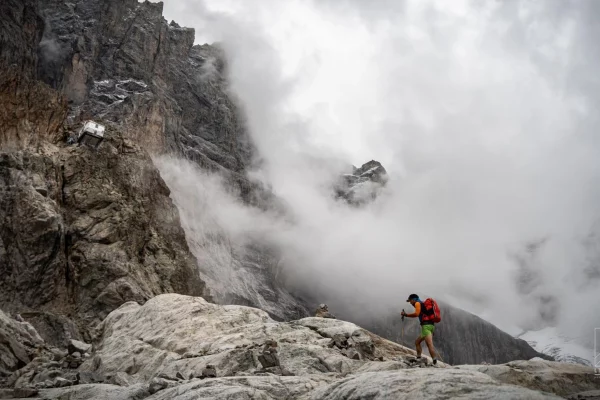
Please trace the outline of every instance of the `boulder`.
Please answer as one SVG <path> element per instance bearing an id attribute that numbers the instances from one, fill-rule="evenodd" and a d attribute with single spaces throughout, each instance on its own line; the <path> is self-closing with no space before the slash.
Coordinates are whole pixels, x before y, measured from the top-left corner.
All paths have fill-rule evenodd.
<path id="1" fill-rule="evenodd" d="M 328 307 L 326 304 L 320 304 L 315 313 L 315 317 L 326 318 L 331 318 L 335 319 L 336 317 L 332 314 L 329 312 Z"/>
<path id="2" fill-rule="evenodd" d="M 75 353 L 78 353 L 78 357 L 81 357 L 81 354 L 86 353 L 90 351 L 92 347 L 92 345 L 76 340 L 73 339 L 69 341 L 68 350 L 69 354 L 75 355 Z"/>
<path id="3" fill-rule="evenodd" d="M 258 359 L 264 369 L 265 368 L 276 367 L 280 365 L 280 362 L 278 357 L 276 353 L 263 353 L 258 356 Z"/>
<path id="4" fill-rule="evenodd" d="M 7 381 L 7 385 L 16 388 L 23 388 L 34 387 L 39 389 L 43 388 L 60 387 L 69 386 L 78 382 L 77 371 L 61 368 L 61 363 L 57 362 L 45 357 L 37 357 L 24 367 L 13 373 Z"/>
<path id="5" fill-rule="evenodd" d="M 60 361 L 64 359 L 64 358 L 68 356 L 68 351 L 61 350 L 56 348 L 51 348 L 50 351 L 52 353 L 54 362 L 55 361 Z"/>
<path id="6" fill-rule="evenodd" d="M 342 354 L 351 359 L 358 360 L 362 359 L 361 358 L 360 353 L 359 353 L 355 350 L 351 348 L 350 349 L 346 349 L 342 351 Z"/>
<path id="7" fill-rule="evenodd" d="M 217 376 L 217 372 L 215 367 L 211 365 L 207 365 L 202 371 L 201 378 L 216 378 Z"/>
<path id="8" fill-rule="evenodd" d="M 40 350 L 43 346 L 44 342 L 30 324 L 13 319 L 0 310 L 0 376 L 8 376 L 13 372 L 27 365 Z"/>

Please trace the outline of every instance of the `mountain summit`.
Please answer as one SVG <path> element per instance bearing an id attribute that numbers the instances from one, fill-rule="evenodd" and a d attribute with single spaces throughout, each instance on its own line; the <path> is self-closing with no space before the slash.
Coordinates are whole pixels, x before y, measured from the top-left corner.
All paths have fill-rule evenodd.
<path id="1" fill-rule="evenodd" d="M 356 206 L 361 206 L 374 200 L 385 186 L 389 178 L 385 169 L 378 161 L 372 160 L 362 165 L 359 169 L 352 165 L 352 172 L 342 175 L 334 187 L 336 197 L 344 200 L 350 204 Z"/>

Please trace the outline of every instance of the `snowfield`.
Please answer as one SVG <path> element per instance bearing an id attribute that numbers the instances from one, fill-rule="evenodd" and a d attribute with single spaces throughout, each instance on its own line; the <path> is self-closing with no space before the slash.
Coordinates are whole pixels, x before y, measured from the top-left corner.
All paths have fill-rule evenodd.
<path id="1" fill-rule="evenodd" d="M 515 336 L 526 341 L 537 351 L 554 357 L 556 361 L 592 366 L 593 353 L 593 349 L 584 346 L 580 344 L 578 338 L 569 337 L 559 333 L 557 329 L 553 327 L 549 327 L 536 331 L 528 331 Z"/>

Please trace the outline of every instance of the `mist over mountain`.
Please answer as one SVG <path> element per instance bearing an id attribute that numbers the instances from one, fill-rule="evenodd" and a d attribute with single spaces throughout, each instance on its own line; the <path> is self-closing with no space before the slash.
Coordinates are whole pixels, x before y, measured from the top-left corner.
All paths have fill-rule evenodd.
<path id="1" fill-rule="evenodd" d="M 287 202 L 297 225 L 274 233 L 283 248 L 290 282 L 337 306 L 372 313 L 384 305 L 402 306 L 403 297 L 412 292 L 436 296 L 479 315 L 513 333 L 553 326 L 568 333 L 573 330 L 591 348 L 594 326 L 600 326 L 600 315 L 572 305 L 599 303 L 597 264 L 598 257 L 599 177 L 597 127 L 598 84 L 594 76 L 600 57 L 593 41 L 598 32 L 591 16 L 599 14 L 595 1 L 585 1 L 571 7 L 560 1 L 538 2 L 480 3 L 431 1 L 374 2 L 367 7 L 360 2 L 183 2 L 166 6 L 165 14 L 196 28 L 198 40 L 217 40 L 228 55 L 231 90 L 241 101 L 261 162 L 254 175 L 271 185 L 273 191 Z M 349 161 L 359 164 L 372 158 L 383 163 L 390 180 L 377 201 L 357 211 L 341 207 L 327 196 L 327 185 Z"/>

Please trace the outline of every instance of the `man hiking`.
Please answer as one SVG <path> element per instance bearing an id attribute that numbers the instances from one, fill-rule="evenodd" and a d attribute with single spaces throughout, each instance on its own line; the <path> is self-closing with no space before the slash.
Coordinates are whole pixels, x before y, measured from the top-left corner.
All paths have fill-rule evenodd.
<path id="1" fill-rule="evenodd" d="M 437 354 L 435 351 L 433 344 L 433 334 L 435 329 L 434 320 L 434 315 L 433 306 L 429 307 L 426 307 L 424 303 L 417 294 L 410 294 L 407 300 L 415 309 L 415 313 L 407 314 L 403 310 L 401 314 L 402 316 L 411 318 L 418 317 L 421 325 L 421 331 L 419 336 L 415 342 L 417 354 L 417 362 L 421 362 L 421 357 L 422 351 L 421 342 L 425 341 L 433 361 L 433 365 L 437 364 Z M 426 308 L 431 308 L 430 311 Z"/>

